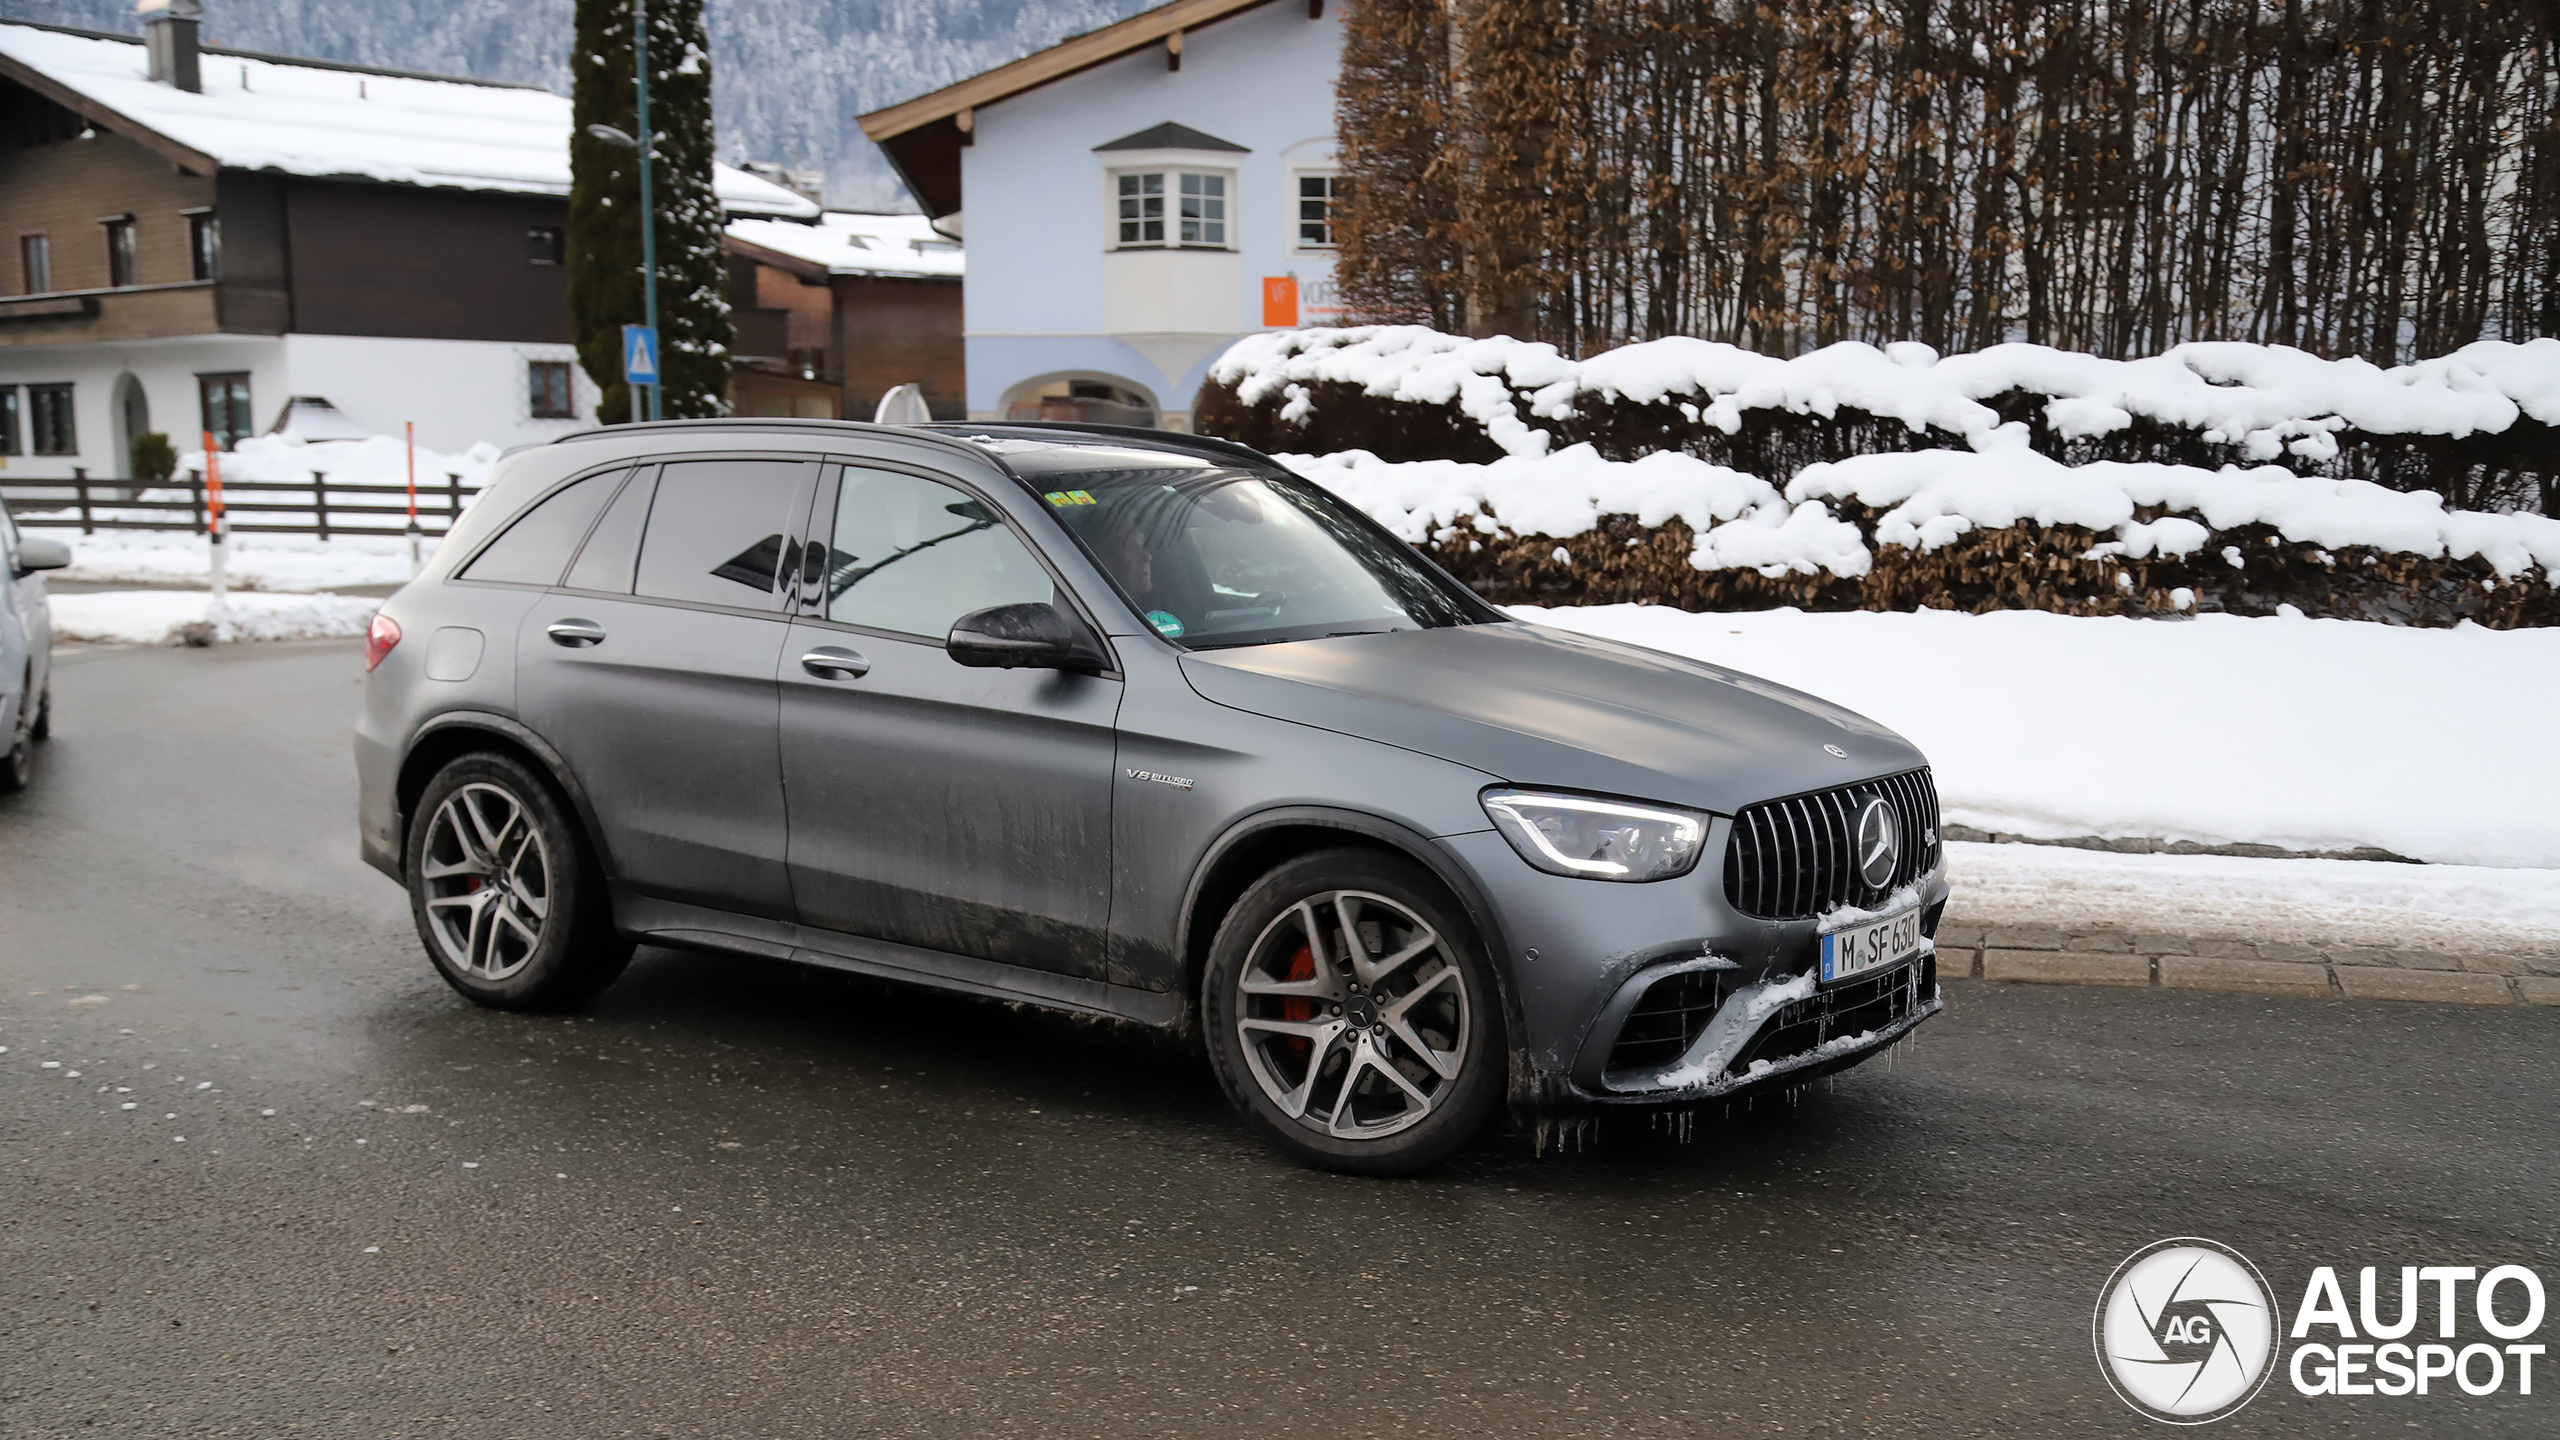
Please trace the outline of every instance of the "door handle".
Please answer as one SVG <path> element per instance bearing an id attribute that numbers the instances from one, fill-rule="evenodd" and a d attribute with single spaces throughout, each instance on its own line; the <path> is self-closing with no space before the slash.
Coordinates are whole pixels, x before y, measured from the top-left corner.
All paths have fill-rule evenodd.
<path id="1" fill-rule="evenodd" d="M 547 633 L 553 642 L 564 647 L 575 648 L 600 644 L 607 636 L 602 624 L 587 619 L 571 618 L 557 621 L 548 626 Z"/>
<path id="2" fill-rule="evenodd" d="M 839 646 L 822 646 L 810 650 L 801 657 L 800 664 L 807 673 L 822 679 L 858 679 L 867 674 L 871 663 L 857 652 Z"/>

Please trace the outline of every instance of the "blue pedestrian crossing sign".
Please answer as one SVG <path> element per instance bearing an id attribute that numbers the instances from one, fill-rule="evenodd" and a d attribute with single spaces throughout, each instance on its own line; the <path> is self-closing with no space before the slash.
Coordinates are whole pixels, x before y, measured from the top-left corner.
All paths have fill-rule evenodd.
<path id="1" fill-rule="evenodd" d="M 622 327 L 626 382 L 635 385 L 660 383 L 658 332 L 652 327 L 640 325 L 626 325 Z"/>

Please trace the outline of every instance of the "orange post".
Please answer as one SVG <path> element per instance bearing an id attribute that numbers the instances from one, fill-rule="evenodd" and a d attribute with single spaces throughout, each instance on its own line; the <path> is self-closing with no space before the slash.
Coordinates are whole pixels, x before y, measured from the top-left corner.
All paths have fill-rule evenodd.
<path id="1" fill-rule="evenodd" d="M 404 421 L 404 435 L 406 447 L 407 481 L 408 535 L 413 577 L 422 566 L 422 548 L 417 506 L 415 440 L 414 435 L 414 421 Z"/>
<path id="2" fill-rule="evenodd" d="M 209 592 L 218 603 L 226 592 L 227 529 L 218 457 L 219 453 L 211 431 L 202 431 L 209 541 Z"/>

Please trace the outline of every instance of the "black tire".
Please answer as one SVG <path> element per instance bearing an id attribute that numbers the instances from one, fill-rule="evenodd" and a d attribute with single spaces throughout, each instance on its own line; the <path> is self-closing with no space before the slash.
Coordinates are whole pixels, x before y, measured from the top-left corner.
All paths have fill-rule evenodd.
<path id="1" fill-rule="evenodd" d="M 1201 986 L 1204 1038 L 1213 1068 L 1231 1100 L 1251 1124 L 1291 1156 L 1319 1168 L 1376 1176 L 1407 1175 L 1432 1167 L 1477 1136 L 1494 1116 L 1505 1090 L 1507 1049 L 1503 1008 L 1483 946 L 1444 886 L 1413 860 L 1381 850 L 1337 848 L 1285 862 L 1249 888 L 1226 915 L 1213 943 Z M 1345 932 L 1359 936 L 1359 965 L 1346 954 Z M 1273 985 L 1304 986 L 1294 993 L 1272 994 Z M 1323 950 L 1308 941 L 1309 915 Z M 1276 1027 L 1307 1026 L 1303 1036 Z"/>
<path id="2" fill-rule="evenodd" d="M 510 755 L 480 751 L 450 761 L 429 783 L 410 819 L 405 855 L 413 917 L 431 962 L 453 988 L 479 1005 L 506 1010 L 543 1010 L 575 1006 L 609 986 L 629 962 L 634 944 L 614 932 L 603 877 L 584 835 L 547 780 Z"/>
<path id="3" fill-rule="evenodd" d="M 51 731 L 51 697 L 49 679 L 46 686 L 39 698 L 34 725 L 30 733 L 32 740 L 41 741 L 49 740 Z"/>
<path id="4" fill-rule="evenodd" d="M 49 708 L 46 697 L 30 703 L 22 701 L 18 718 L 7 736 L 8 748 L 0 754 L 0 793 L 13 793 L 27 788 L 33 780 L 35 742 L 42 737 L 46 712 Z"/>

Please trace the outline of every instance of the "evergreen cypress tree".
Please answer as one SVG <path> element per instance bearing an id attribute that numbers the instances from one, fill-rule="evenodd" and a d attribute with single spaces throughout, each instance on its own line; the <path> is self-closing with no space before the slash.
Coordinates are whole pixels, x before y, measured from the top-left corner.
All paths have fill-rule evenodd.
<path id="1" fill-rule="evenodd" d="M 734 326 L 727 298 L 721 209 L 712 189 L 714 144 L 709 53 L 701 0 L 649 0 L 650 118 L 656 134 L 653 179 L 664 417 L 695 418 L 725 414 Z M 586 127 L 599 123 L 637 134 L 632 8 L 628 0 L 576 0 L 573 70 L 572 185 L 567 245 L 570 328 L 582 365 L 603 391 L 597 418 L 608 425 L 633 419 L 632 394 L 622 381 L 621 326 L 644 321 L 638 214 L 638 153 L 591 136 Z"/>

